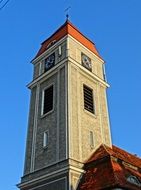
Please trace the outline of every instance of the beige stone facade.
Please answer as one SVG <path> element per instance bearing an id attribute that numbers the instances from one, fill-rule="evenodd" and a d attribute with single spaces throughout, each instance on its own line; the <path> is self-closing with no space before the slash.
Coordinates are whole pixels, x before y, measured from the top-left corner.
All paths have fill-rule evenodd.
<path id="1" fill-rule="evenodd" d="M 89 157 L 96 147 L 98 147 L 102 143 L 106 144 L 111 147 L 111 139 L 109 121 L 108 111 L 107 106 L 106 89 L 108 85 L 103 79 L 103 61 L 96 56 L 76 41 L 69 36 L 69 59 L 68 68 L 69 72 L 68 77 L 68 82 L 69 94 L 68 92 L 69 100 L 69 111 L 70 147 L 70 157 L 83 163 Z M 84 109 L 83 85 L 86 85 L 93 89 L 94 102 L 95 110 L 95 114 L 93 114 L 88 111 Z M 92 62 L 92 72 L 91 72 L 84 68 L 81 64 L 81 51 L 87 55 L 91 58 Z M 94 137 L 95 147 L 91 148 L 89 142 L 89 131 L 93 131 Z"/>

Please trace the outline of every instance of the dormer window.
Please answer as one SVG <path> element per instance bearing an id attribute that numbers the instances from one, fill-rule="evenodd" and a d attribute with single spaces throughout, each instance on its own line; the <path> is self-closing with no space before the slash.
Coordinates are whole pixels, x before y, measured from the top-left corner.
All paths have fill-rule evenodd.
<path id="1" fill-rule="evenodd" d="M 127 179 L 127 181 L 131 183 L 141 187 L 141 183 L 140 182 L 136 176 L 130 175 Z"/>

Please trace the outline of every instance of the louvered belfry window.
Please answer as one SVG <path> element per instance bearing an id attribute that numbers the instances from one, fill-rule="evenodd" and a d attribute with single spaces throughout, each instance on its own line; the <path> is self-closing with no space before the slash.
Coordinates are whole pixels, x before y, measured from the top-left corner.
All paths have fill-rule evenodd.
<path id="1" fill-rule="evenodd" d="M 53 108 L 53 85 L 48 88 L 44 90 L 44 95 L 43 110 L 43 114 L 45 114 L 52 110 Z"/>
<path id="2" fill-rule="evenodd" d="M 84 109 L 85 109 L 90 112 L 93 113 L 94 113 L 94 107 L 93 94 L 93 90 L 85 85 L 83 86 L 84 96 Z"/>

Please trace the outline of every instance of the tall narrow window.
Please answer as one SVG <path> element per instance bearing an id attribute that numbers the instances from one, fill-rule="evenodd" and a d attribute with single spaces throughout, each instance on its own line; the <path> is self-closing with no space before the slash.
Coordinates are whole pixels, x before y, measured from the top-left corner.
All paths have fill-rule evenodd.
<path id="1" fill-rule="evenodd" d="M 94 107 L 93 94 L 93 90 L 85 85 L 83 86 L 84 96 L 84 109 L 85 109 L 90 112 L 93 113 L 95 112 Z"/>
<path id="2" fill-rule="evenodd" d="M 62 49 L 61 44 L 58 48 L 58 56 L 61 56 L 62 54 Z"/>
<path id="3" fill-rule="evenodd" d="M 43 148 L 46 148 L 48 145 L 49 140 L 49 136 L 48 131 L 45 131 L 43 137 Z"/>
<path id="4" fill-rule="evenodd" d="M 94 148 L 94 136 L 92 131 L 91 130 L 89 134 L 90 136 L 89 135 L 90 141 L 90 147 L 93 148 Z"/>
<path id="5" fill-rule="evenodd" d="M 53 85 L 43 91 L 43 114 L 45 114 L 52 110 L 53 108 Z"/>

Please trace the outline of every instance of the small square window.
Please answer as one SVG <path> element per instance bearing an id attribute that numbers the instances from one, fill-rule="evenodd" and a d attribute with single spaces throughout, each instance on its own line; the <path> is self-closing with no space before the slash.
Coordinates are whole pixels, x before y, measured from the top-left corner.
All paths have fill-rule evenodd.
<path id="1" fill-rule="evenodd" d="M 93 113 L 95 113 L 94 107 L 93 94 L 93 90 L 85 85 L 83 86 L 84 98 L 84 109 L 85 109 L 90 112 Z"/>
<path id="2" fill-rule="evenodd" d="M 43 104 L 42 113 L 43 115 L 49 112 L 53 109 L 53 85 L 43 91 Z"/>
<path id="3" fill-rule="evenodd" d="M 45 131 L 43 135 L 43 148 L 47 148 L 49 141 L 49 135 L 48 131 Z"/>

